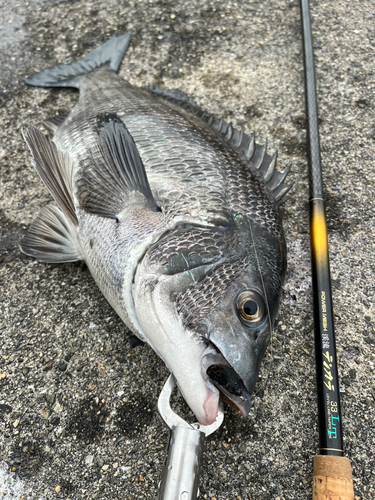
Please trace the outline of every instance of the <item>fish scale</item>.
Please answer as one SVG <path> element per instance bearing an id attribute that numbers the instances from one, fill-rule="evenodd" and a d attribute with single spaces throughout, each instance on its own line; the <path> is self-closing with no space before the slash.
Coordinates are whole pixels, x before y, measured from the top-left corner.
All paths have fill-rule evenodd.
<path id="1" fill-rule="evenodd" d="M 184 319 L 185 323 L 197 323 L 206 317 L 207 313 L 220 301 L 221 295 L 221 291 L 237 278 L 241 271 L 244 263 L 234 256 L 233 260 L 220 265 L 216 268 L 215 273 L 206 275 L 204 279 L 199 285 L 199 287 L 192 285 L 185 291 L 178 296 L 177 301 L 178 310 Z"/>
<path id="2" fill-rule="evenodd" d="M 157 245 L 154 245 L 148 254 L 148 258 L 151 264 L 167 265 L 173 257 L 184 256 L 188 258 L 194 255 L 199 256 L 203 259 L 212 257 L 213 255 L 220 256 L 225 252 L 233 252 L 237 245 L 238 240 L 236 234 L 232 233 L 215 232 L 207 229 L 203 231 L 192 226 L 188 231 L 175 230 L 170 232 L 166 237 L 159 240 Z"/>
<path id="3" fill-rule="evenodd" d="M 249 413 L 251 395 L 275 319 L 286 269 L 286 249 L 278 206 L 290 187 L 284 184 L 285 175 L 275 171 L 276 157 L 269 157 L 264 148 L 257 145 L 253 137 L 206 113 L 181 92 L 153 88 L 139 89 L 122 80 L 116 73 L 129 44 L 129 34 L 111 39 L 88 54 L 80 61 L 43 70 L 27 79 L 28 84 L 40 86 L 70 86 L 80 89 L 79 102 L 66 118 L 47 120 L 47 127 L 55 134 L 52 141 L 32 127 L 23 132 L 34 159 L 35 167 L 60 208 L 47 205 L 32 224 L 21 244 L 22 252 L 48 262 L 84 260 L 101 291 L 131 331 L 153 348 L 176 378 L 181 392 L 201 424 L 209 425 L 216 420 L 221 395 L 225 395 L 244 417 Z"/>
<path id="4" fill-rule="evenodd" d="M 145 166 L 149 181 L 156 200 L 162 202 L 167 212 L 173 203 L 173 211 L 182 213 L 193 218 L 204 220 L 218 208 L 227 206 L 228 210 L 249 214 L 253 222 L 265 226 L 277 236 L 281 235 L 281 222 L 275 202 L 268 194 L 260 180 L 256 179 L 245 163 L 239 159 L 229 144 L 220 141 L 214 132 L 195 116 L 174 108 L 173 104 L 160 102 L 160 98 L 135 88 L 115 75 L 109 77 L 115 81 L 108 86 L 108 72 L 106 68 L 85 77 L 80 85 L 82 96 L 67 122 L 59 129 L 54 138 L 55 143 L 64 151 L 68 150 L 75 160 L 76 165 L 74 175 L 80 175 L 80 171 L 90 167 L 91 158 L 87 156 L 87 151 L 83 146 L 83 136 L 86 143 L 92 142 L 92 150 L 96 149 L 97 137 L 95 131 L 95 120 L 98 113 L 111 111 L 117 112 L 134 138 Z M 71 137 L 77 138 L 74 152 L 71 146 Z M 172 188 L 166 192 L 166 175 Z"/>

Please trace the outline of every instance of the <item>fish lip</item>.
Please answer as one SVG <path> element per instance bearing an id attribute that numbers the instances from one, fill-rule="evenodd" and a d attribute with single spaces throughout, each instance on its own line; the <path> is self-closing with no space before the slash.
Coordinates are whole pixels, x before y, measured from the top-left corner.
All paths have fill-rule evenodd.
<path id="1" fill-rule="evenodd" d="M 234 409 L 240 413 L 242 417 L 246 417 L 249 413 L 251 405 L 251 398 L 250 394 L 241 378 L 234 369 L 223 356 L 220 351 L 212 341 L 207 341 L 208 345 L 202 360 L 202 368 L 210 383 L 218 389 L 223 397 Z M 212 375 L 217 370 L 219 374 L 225 372 L 230 375 L 230 376 L 237 386 L 240 394 L 234 394 L 212 377 Z"/>

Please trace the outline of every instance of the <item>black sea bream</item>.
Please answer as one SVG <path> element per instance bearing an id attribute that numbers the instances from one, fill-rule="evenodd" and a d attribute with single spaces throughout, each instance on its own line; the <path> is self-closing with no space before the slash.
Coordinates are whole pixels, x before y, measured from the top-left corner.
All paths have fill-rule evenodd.
<path id="1" fill-rule="evenodd" d="M 49 87 L 62 86 L 79 88 L 79 102 L 67 117 L 46 120 L 45 125 L 53 135 L 53 142 L 33 127 L 22 132 L 34 158 L 35 168 L 60 208 L 48 204 L 33 223 L 21 244 L 24 253 L 46 262 L 64 262 L 84 260 L 103 294 L 130 330 L 154 349 L 175 376 L 182 394 L 200 422 L 207 425 L 213 422 L 217 416 L 220 393 L 246 417 L 250 407 L 250 396 L 257 378 L 260 363 L 269 341 L 286 269 L 286 249 L 278 206 L 290 186 L 284 184 L 285 175 L 275 171 L 276 156 L 272 157 L 249 136 L 204 112 L 183 92 L 135 88 L 116 74 L 129 43 L 129 34 L 110 40 L 90 53 L 81 61 L 44 70 L 25 80 L 30 85 Z"/>

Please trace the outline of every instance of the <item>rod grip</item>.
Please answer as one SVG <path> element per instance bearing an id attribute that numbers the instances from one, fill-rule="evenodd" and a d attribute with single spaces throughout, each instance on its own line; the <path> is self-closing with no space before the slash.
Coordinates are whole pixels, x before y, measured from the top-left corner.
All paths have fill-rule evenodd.
<path id="1" fill-rule="evenodd" d="M 314 459 L 313 484 L 313 500 L 354 500 L 354 494 L 351 464 L 348 458 L 339 456 L 317 455 Z"/>

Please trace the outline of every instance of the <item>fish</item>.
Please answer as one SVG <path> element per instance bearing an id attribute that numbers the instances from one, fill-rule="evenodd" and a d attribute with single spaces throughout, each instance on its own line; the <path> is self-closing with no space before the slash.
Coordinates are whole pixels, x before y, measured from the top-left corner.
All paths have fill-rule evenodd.
<path id="1" fill-rule="evenodd" d="M 31 153 L 36 171 L 56 202 L 43 207 L 19 245 L 23 253 L 48 263 L 84 261 L 102 293 L 125 324 L 142 341 L 148 343 L 174 375 L 182 395 L 200 423 L 207 426 L 215 421 L 221 399 L 227 400 L 243 417 L 249 414 L 252 393 L 274 324 L 286 271 L 286 247 L 279 207 L 292 185 L 284 182 L 290 168 L 281 173 L 276 170 L 277 155 L 268 155 L 265 146 L 256 145 L 255 137 L 202 110 L 191 97 L 178 90 L 166 90 L 151 86 L 143 88 L 135 87 L 117 75 L 131 40 L 127 33 L 110 39 L 90 52 L 81 60 L 44 69 L 25 79 L 27 85 L 43 87 L 70 87 L 79 89 L 79 101 L 68 115 L 47 118 L 44 123 L 49 136 L 32 127 L 23 128 L 23 137 Z"/>

